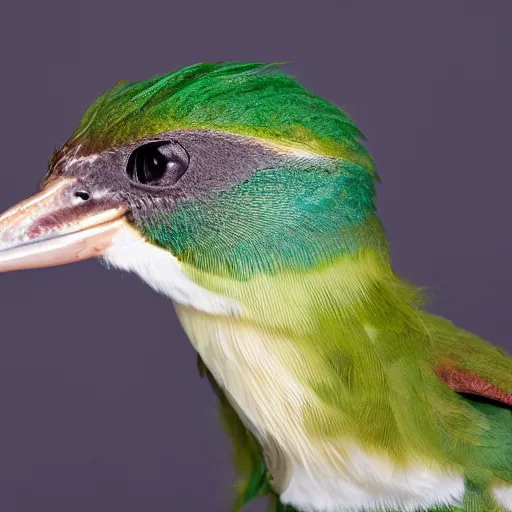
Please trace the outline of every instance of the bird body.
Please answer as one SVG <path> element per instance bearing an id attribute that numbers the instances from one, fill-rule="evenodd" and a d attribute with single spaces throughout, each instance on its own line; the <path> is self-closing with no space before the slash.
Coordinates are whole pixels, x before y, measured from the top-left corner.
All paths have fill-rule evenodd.
<path id="1" fill-rule="evenodd" d="M 512 361 L 502 350 L 442 319 L 422 310 L 423 293 L 396 275 L 391 265 L 386 238 L 374 207 L 375 183 L 378 178 L 373 161 L 360 142 L 361 133 L 343 112 L 311 93 L 271 65 L 234 63 L 202 64 L 136 84 L 121 83 L 100 97 L 87 111 L 73 136 L 52 158 L 40 194 L 0 216 L 0 271 L 51 265 L 100 255 L 107 264 L 134 273 L 173 301 L 182 326 L 199 355 L 201 373 L 207 375 L 220 401 L 223 421 L 235 447 L 235 459 L 241 478 L 236 508 L 258 495 L 271 495 L 276 509 L 308 512 L 452 510 L 512 510 Z"/>

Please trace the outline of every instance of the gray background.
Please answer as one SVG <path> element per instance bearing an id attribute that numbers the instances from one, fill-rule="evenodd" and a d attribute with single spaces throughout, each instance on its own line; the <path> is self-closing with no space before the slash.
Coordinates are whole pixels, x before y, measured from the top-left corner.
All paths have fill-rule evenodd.
<path id="1" fill-rule="evenodd" d="M 431 309 L 497 343 L 512 348 L 510 335 L 511 185 L 512 2 L 487 0 L 282 2 L 155 2 L 128 0 L 118 3 L 30 1 L 1 6 L 0 54 L 1 210 L 35 190 L 54 145 L 65 141 L 91 100 L 120 79 L 137 80 L 203 60 L 293 61 L 289 68 L 307 87 L 346 109 L 365 133 L 382 175 L 379 208 L 389 236 L 396 271 L 428 289 L 435 299 Z M 216 417 L 215 401 L 207 383 L 197 378 L 195 356 L 175 318 L 171 304 L 130 275 L 107 271 L 96 262 L 84 262 L 73 266 L 0 275 L 0 511 L 53 512 L 228 511 L 232 477 L 228 446 Z M 250 511 L 263 510 L 262 503 L 249 506 Z"/>

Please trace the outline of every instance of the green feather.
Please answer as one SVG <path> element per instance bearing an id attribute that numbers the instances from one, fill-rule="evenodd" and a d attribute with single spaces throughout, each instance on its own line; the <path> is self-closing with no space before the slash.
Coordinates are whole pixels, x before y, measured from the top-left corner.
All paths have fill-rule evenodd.
<path id="1" fill-rule="evenodd" d="M 372 178 L 363 168 L 331 159 L 324 162 L 322 168 L 312 163 L 289 169 L 273 169 L 256 173 L 247 181 L 227 191 L 218 193 L 203 201 L 184 201 L 172 212 L 156 211 L 142 224 L 142 232 L 151 242 L 169 250 L 182 261 L 204 271 L 246 280 L 258 272 L 273 273 L 285 270 L 292 271 L 313 268 L 334 260 L 343 254 L 356 254 L 365 247 L 377 248 L 383 255 L 387 255 L 387 245 L 380 224 L 374 215 L 374 187 Z"/>
<path id="2" fill-rule="evenodd" d="M 370 172 L 375 172 L 373 161 L 357 138 L 363 135 L 346 114 L 325 100 L 314 95 L 293 79 L 280 71 L 275 64 L 224 62 L 220 63 L 203 63 L 187 67 L 167 75 L 157 76 L 147 81 L 132 83 L 121 82 L 98 98 L 85 113 L 73 137 L 92 151 L 99 151 L 112 146 L 175 129 L 216 129 L 244 135 L 251 135 L 306 148 L 331 156 L 341 156 L 365 166 Z"/>

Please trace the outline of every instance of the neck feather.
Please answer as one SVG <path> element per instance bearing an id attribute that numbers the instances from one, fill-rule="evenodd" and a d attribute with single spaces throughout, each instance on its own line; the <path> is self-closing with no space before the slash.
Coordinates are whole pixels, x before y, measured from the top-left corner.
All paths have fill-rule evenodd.
<path id="1" fill-rule="evenodd" d="M 309 269 L 257 274 L 246 281 L 208 273 L 188 265 L 183 265 L 183 270 L 192 280 L 211 292 L 240 304 L 239 317 L 241 321 L 266 329 L 306 335 L 331 323 L 352 324 L 370 324 L 376 308 L 397 314 L 403 314 L 414 319 L 414 309 L 421 299 L 419 291 L 396 276 L 391 269 L 386 252 L 372 248 L 363 248 L 355 253 L 345 254 L 333 260 Z"/>

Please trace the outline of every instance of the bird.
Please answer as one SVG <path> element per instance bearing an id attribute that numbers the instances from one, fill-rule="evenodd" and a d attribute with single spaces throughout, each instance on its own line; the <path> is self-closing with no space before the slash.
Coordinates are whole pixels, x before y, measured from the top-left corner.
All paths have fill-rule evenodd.
<path id="1" fill-rule="evenodd" d="M 463 511 L 512 510 L 512 361 L 505 350 L 427 311 L 425 291 L 399 276 L 392 265 L 386 235 L 375 206 L 376 184 L 380 179 L 375 162 L 365 146 L 365 138 L 349 115 L 284 72 L 280 62 L 202 62 L 139 82 L 121 81 L 92 102 L 69 139 L 52 154 L 38 192 L 0 215 L 0 272 L 60 265 L 90 258 L 100 258 L 107 266 L 131 272 L 172 301 L 177 317 L 198 355 L 199 373 L 209 382 L 218 398 L 220 419 L 233 444 L 232 454 L 237 473 L 233 510 L 239 510 L 252 500 L 266 495 L 274 512 Z"/>

